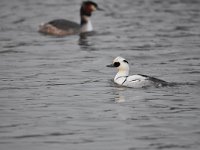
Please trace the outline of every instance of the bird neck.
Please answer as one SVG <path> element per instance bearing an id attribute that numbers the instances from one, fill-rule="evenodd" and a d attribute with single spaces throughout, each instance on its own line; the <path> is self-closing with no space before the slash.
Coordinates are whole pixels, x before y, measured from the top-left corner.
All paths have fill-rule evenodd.
<path id="1" fill-rule="evenodd" d="M 117 75 L 116 73 L 115 79 L 122 77 L 127 77 L 129 74 L 129 69 L 124 69 L 126 70 L 122 69 L 119 69 Z"/>
<path id="2" fill-rule="evenodd" d="M 84 32 L 88 32 L 93 31 L 93 28 L 90 17 L 88 16 L 83 15 L 82 17 L 81 15 L 81 32 L 83 33 Z"/>

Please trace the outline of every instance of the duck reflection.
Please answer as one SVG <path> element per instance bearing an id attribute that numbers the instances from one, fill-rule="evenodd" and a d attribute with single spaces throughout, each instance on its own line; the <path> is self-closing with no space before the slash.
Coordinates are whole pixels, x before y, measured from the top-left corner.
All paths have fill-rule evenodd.
<path id="1" fill-rule="evenodd" d="M 124 95 L 120 95 L 119 93 L 119 95 L 115 97 L 115 101 L 116 103 L 120 103 L 125 102 L 125 96 Z"/>
<path id="2" fill-rule="evenodd" d="M 119 86 L 113 82 L 113 81 L 112 79 L 109 83 L 111 87 L 115 87 L 112 89 L 112 92 L 114 96 L 114 101 L 117 103 L 121 103 L 126 101 L 126 96 L 125 98 L 124 93 L 127 88 L 125 87 Z"/>

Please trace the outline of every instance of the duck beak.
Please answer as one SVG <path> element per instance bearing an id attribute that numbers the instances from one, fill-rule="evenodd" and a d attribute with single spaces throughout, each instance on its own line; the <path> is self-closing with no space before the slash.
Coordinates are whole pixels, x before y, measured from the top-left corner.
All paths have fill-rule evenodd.
<path id="1" fill-rule="evenodd" d="M 115 67 L 114 64 L 110 64 L 110 65 L 105 66 L 108 67 L 114 68 Z"/>
<path id="2" fill-rule="evenodd" d="M 100 11 L 104 11 L 104 9 L 97 7 L 96 10 Z"/>

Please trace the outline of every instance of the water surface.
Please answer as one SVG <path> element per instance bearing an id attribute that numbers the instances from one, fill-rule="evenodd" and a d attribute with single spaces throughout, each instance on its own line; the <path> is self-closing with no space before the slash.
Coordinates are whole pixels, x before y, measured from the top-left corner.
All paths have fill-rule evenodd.
<path id="1" fill-rule="evenodd" d="M 166 1 L 152 0 L 112 0 L 96 1 L 105 12 L 95 12 L 92 19 L 96 33 L 92 35 L 81 37 L 77 35 L 60 38 L 42 35 L 37 32 L 38 25 L 42 22 L 57 18 L 65 18 L 79 22 L 79 14 L 80 0 L 49 0 L 45 1 L 35 0 L 2 0 L 0 7 L 0 31 L 0 149 L 5 150 L 62 150 L 66 149 L 73 150 L 158 150 L 166 149 L 179 150 L 198 150 L 200 146 L 200 72 L 200 8 L 200 2 L 196 0 L 170 0 Z M 112 62 L 113 58 L 120 55 L 129 61 L 132 75 L 139 73 L 149 75 L 178 84 L 172 87 L 139 89 L 125 88 L 116 85 L 111 81 L 117 71 L 104 67 Z"/>

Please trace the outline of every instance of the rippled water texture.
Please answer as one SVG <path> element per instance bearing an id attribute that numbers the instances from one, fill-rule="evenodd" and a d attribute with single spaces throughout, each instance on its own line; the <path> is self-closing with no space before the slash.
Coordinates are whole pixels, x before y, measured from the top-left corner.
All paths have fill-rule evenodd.
<path id="1" fill-rule="evenodd" d="M 79 14 L 80 0 L 1 0 L 0 9 L 0 116 L 0 150 L 7 150 L 127 150 L 160 150 L 164 149 L 181 150 L 200 150 L 200 8 L 200 0 L 96 0 L 100 7 L 106 10 L 103 12 L 95 12 L 92 19 L 96 34 L 81 37 L 77 35 L 61 38 L 41 35 L 37 31 L 39 24 L 56 18 L 65 18 L 79 22 Z M 177 83 L 172 87 L 136 89 L 119 87 L 111 81 L 117 71 L 104 67 L 112 62 L 113 58 L 120 55 L 124 57 L 129 61 L 132 75 L 139 73 L 154 76 L 167 81 Z"/>

